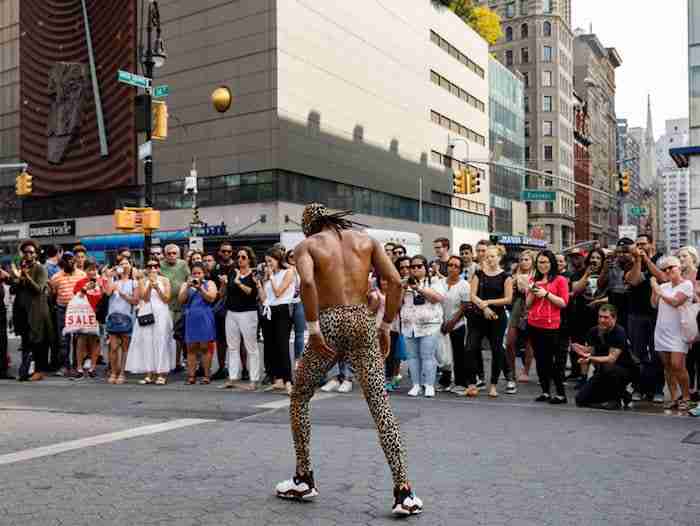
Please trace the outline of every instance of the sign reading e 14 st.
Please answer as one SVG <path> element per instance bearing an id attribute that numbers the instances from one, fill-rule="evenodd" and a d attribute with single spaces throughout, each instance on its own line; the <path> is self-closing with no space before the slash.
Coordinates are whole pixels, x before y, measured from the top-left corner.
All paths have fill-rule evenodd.
<path id="1" fill-rule="evenodd" d="M 151 84 L 151 79 L 146 77 L 122 70 L 118 70 L 118 81 L 132 86 L 146 89 L 150 88 Z"/>

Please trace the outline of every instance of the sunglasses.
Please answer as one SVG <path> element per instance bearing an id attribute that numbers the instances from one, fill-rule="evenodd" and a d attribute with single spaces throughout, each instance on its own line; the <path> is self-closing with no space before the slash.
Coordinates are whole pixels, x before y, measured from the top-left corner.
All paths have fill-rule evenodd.
<path id="1" fill-rule="evenodd" d="M 237 256 L 237 259 L 242 260 L 248 259 L 248 256 L 244 254 L 242 254 Z"/>
<path id="2" fill-rule="evenodd" d="M 450 263 L 446 266 L 449 268 L 460 268 L 461 266 L 457 264 Z"/>
<path id="3" fill-rule="evenodd" d="M 670 265 L 672 266 L 668 266 L 663 269 L 662 270 L 662 271 L 667 272 L 672 269 L 679 267 L 676 265 Z"/>
<path id="4" fill-rule="evenodd" d="M 221 249 L 219 252 L 223 254 L 230 254 L 234 251 L 230 250 Z"/>
<path id="5" fill-rule="evenodd" d="M 424 265 L 422 264 L 415 264 L 410 266 L 411 269 L 419 269 L 424 268 Z"/>
<path id="6" fill-rule="evenodd" d="M 37 253 L 33 250 L 27 250 L 23 252 L 23 254 L 28 255 L 34 255 Z"/>
<path id="7" fill-rule="evenodd" d="M 166 254 L 170 256 L 175 256 L 179 253 L 175 252 L 167 252 Z"/>
<path id="8" fill-rule="evenodd" d="M 401 270 L 410 270 L 410 265 L 400 265 L 399 268 Z"/>

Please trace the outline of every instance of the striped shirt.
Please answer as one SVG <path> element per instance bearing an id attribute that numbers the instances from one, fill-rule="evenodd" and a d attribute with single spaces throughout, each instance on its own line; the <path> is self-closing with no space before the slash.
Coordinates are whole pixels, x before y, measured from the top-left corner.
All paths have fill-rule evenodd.
<path id="1" fill-rule="evenodd" d="M 56 301 L 58 305 L 66 307 L 74 295 L 74 289 L 77 282 L 86 277 L 86 273 L 76 268 L 73 273 L 69 275 L 62 271 L 57 272 L 50 281 L 51 288 L 52 288 L 56 295 Z"/>

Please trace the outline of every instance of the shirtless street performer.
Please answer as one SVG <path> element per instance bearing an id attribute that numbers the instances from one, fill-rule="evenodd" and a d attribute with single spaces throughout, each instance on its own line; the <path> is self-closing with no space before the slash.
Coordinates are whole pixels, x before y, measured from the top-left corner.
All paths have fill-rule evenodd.
<path id="1" fill-rule="evenodd" d="M 423 503 L 412 491 L 407 478 L 406 460 L 398 423 L 394 416 L 384 388 L 384 358 L 388 353 L 390 342 L 390 325 L 400 306 L 401 288 L 400 277 L 381 244 L 364 233 L 352 229 L 353 223 L 343 217 L 351 212 L 329 213 L 323 204 L 313 203 L 305 207 L 302 220 L 303 232 L 307 238 L 295 248 L 296 267 L 301 279 L 301 291 L 310 338 L 297 371 L 291 399 L 290 417 L 297 462 L 295 477 L 276 485 L 278 497 L 305 500 L 310 500 L 318 495 L 311 466 L 309 443 L 311 432 L 309 402 L 321 380 L 341 356 L 348 357 L 360 382 L 371 413 L 377 426 L 380 441 L 392 473 L 395 499 L 392 511 L 396 516 L 422 513 Z M 388 282 L 385 313 L 379 330 L 367 306 L 368 277 L 373 267 Z"/>

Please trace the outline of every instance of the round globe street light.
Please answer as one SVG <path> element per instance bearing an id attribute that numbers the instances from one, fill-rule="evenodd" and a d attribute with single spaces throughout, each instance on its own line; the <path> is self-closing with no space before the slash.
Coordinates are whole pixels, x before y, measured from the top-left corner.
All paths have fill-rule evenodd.
<path id="1" fill-rule="evenodd" d="M 211 100 L 214 107 L 219 113 L 225 113 L 230 107 L 232 103 L 233 97 L 230 89 L 226 86 L 220 86 L 213 91 L 211 96 Z"/>

